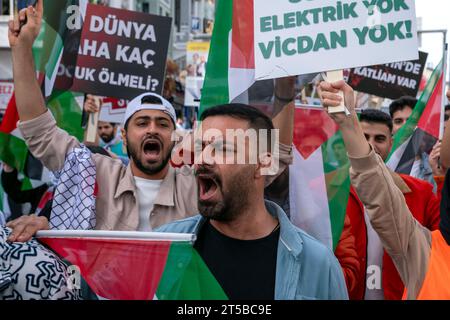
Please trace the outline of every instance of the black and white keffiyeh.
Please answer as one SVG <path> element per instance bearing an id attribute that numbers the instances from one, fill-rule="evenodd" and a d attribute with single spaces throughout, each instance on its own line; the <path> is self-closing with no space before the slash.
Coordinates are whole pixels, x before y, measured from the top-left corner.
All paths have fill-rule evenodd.
<path id="1" fill-rule="evenodd" d="M 10 229 L 4 227 L 0 227 L 0 300 L 77 300 L 81 299 L 81 291 L 69 285 L 70 276 L 68 270 L 68 266 L 57 256 L 34 239 L 25 243 L 10 243 L 6 241 L 11 233 Z"/>
<path id="2" fill-rule="evenodd" d="M 58 180 L 54 196 L 50 221 L 50 228 L 58 230 L 87 230 L 94 229 L 96 222 L 95 213 L 95 197 L 96 167 L 92 157 L 92 152 L 83 144 L 80 148 L 73 149 L 66 157 L 63 170 L 55 174 Z"/>

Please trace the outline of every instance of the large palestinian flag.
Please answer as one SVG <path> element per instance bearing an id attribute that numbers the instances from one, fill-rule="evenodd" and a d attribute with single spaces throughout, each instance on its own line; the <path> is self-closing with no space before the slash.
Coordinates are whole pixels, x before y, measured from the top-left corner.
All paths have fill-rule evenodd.
<path id="1" fill-rule="evenodd" d="M 324 110 L 310 110 L 297 108 L 295 112 L 294 147 L 294 161 L 290 168 L 290 209 L 291 221 L 330 248 L 334 250 L 339 242 L 344 224 L 350 186 L 349 170 L 350 166 L 343 140 L 336 124 Z"/>
<path id="2" fill-rule="evenodd" d="M 74 266 L 74 273 L 78 271 L 94 294 L 91 298 L 115 300 L 225 300 L 227 296 L 192 245 L 193 235 L 181 234 L 93 231 L 47 231 L 38 233 L 38 240 L 47 246 Z M 77 274 L 72 274 L 73 285 L 82 283 L 76 279 Z"/>
<path id="3" fill-rule="evenodd" d="M 429 154 L 440 137 L 441 121 L 443 102 L 443 87 L 445 64 L 443 60 L 435 69 L 426 87 L 414 109 L 412 114 L 406 123 L 397 133 L 394 138 L 394 145 L 387 164 L 393 171 L 400 173 L 410 175 L 416 159 L 425 153 Z"/>

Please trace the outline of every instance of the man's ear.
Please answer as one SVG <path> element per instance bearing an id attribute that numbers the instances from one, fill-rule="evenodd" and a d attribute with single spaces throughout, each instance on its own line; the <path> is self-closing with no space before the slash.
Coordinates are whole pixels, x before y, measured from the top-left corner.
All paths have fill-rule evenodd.
<path id="1" fill-rule="evenodd" d="M 269 175 L 272 175 L 274 162 L 274 158 L 272 154 L 270 152 L 266 152 L 261 154 L 260 153 L 259 160 L 257 169 L 255 172 L 255 178 L 258 178 Z"/>

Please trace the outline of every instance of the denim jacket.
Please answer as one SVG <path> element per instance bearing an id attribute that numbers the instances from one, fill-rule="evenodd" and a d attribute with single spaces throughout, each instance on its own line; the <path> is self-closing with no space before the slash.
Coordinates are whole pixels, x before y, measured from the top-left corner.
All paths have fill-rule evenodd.
<path id="1" fill-rule="evenodd" d="M 436 193 L 437 191 L 437 185 L 434 179 L 434 177 L 432 169 L 429 163 L 429 155 L 426 153 L 422 153 L 421 158 L 420 166 L 420 170 L 419 175 L 415 178 L 426 181 L 433 185 L 433 192 Z"/>
<path id="2" fill-rule="evenodd" d="M 280 223 L 280 237 L 278 246 L 276 272 L 275 295 L 275 300 L 300 300 L 304 299 L 337 300 L 348 299 L 348 295 L 341 267 L 340 266 L 332 251 L 298 228 L 291 223 L 281 208 L 274 203 L 266 200 L 266 209 L 275 217 L 277 217 Z M 174 222 L 161 227 L 154 231 L 160 232 L 181 233 L 189 233 L 198 234 L 206 219 L 199 215 L 194 217 Z"/>

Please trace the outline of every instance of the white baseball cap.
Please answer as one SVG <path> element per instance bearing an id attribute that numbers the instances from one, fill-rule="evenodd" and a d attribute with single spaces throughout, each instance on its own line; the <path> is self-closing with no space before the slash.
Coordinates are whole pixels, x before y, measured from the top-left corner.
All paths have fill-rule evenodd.
<path id="1" fill-rule="evenodd" d="M 171 103 L 158 94 L 152 93 L 144 93 L 134 99 L 128 103 L 125 115 L 124 124 L 136 113 L 142 110 L 158 110 L 162 111 L 168 115 L 169 115 L 175 126 L 176 122 L 176 115 L 175 110 Z M 145 98 L 150 96 L 157 98 L 161 101 L 162 104 L 152 104 L 143 102 Z"/>

